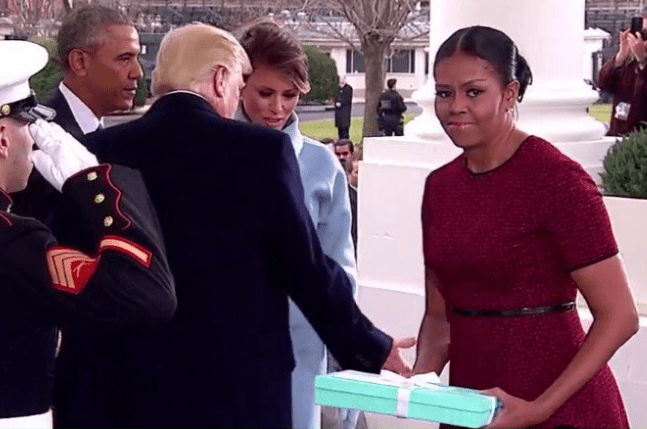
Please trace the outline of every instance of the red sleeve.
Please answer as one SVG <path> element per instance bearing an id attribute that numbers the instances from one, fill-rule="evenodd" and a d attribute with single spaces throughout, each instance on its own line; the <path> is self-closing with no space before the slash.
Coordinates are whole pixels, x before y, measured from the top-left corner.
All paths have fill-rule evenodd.
<path id="1" fill-rule="evenodd" d="M 550 236 L 558 250 L 558 254 L 566 271 L 570 272 L 595 263 L 613 256 L 619 252 L 611 227 L 610 221 L 600 193 L 597 187 L 589 175 L 575 161 L 565 161 L 554 171 L 550 181 L 549 192 L 545 197 L 545 220 Z"/>

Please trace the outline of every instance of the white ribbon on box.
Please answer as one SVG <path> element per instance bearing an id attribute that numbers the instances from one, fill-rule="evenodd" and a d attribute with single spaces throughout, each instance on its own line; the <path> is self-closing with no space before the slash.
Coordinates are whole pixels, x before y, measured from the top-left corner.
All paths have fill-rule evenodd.
<path id="1" fill-rule="evenodd" d="M 415 375 L 408 379 L 400 376 L 394 373 L 390 373 L 399 378 L 402 379 L 397 383 L 399 384 L 396 396 L 397 403 L 396 404 L 396 417 L 407 418 L 408 414 L 409 403 L 411 392 L 415 389 L 419 387 L 431 388 L 433 385 L 440 384 L 440 380 L 438 376 L 435 372 L 428 372 L 430 373 L 419 374 Z M 382 371 L 389 373 L 391 371 Z"/>
<path id="2" fill-rule="evenodd" d="M 406 419 L 408 415 L 409 401 L 412 390 L 421 387 L 428 388 L 432 388 L 441 382 L 438 376 L 435 372 L 414 375 L 410 378 L 406 378 L 390 371 L 383 370 L 380 375 L 374 374 L 359 373 L 354 371 L 345 371 L 334 374 L 335 376 L 348 379 L 392 386 L 397 387 L 396 401 L 396 416 Z"/>
<path id="3" fill-rule="evenodd" d="M 408 411 L 409 403 L 411 392 L 415 386 L 411 385 L 412 386 L 403 386 L 398 388 L 396 397 L 397 401 L 396 408 L 396 417 L 406 418 L 408 415 Z"/>
<path id="4" fill-rule="evenodd" d="M 407 418 L 411 392 L 416 388 L 435 389 L 440 389 L 444 387 L 436 373 L 432 372 L 415 375 L 408 379 L 390 371 L 382 371 L 379 378 L 387 380 L 391 380 L 398 385 L 396 397 L 396 416 L 402 418 Z M 486 425 L 491 423 L 500 405 L 491 407 L 491 412 L 487 420 Z M 492 396 L 493 404 L 498 404 L 498 400 Z"/>
<path id="5" fill-rule="evenodd" d="M 432 389 L 444 389 L 448 387 L 442 383 L 437 375 L 433 372 L 415 375 L 410 378 L 406 378 L 392 372 L 384 370 L 379 375 L 349 370 L 329 374 L 335 377 L 358 381 L 395 387 L 397 388 L 396 399 L 396 411 L 395 416 L 403 418 L 408 418 L 409 405 L 411 392 L 415 389 L 419 388 Z M 497 398 L 491 396 L 492 405 L 490 414 L 485 424 L 491 423 L 499 407 Z"/>

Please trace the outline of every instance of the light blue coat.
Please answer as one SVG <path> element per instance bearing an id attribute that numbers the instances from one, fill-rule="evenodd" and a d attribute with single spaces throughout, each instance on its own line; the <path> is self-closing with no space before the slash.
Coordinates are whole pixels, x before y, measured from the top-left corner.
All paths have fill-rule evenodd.
<path id="1" fill-rule="evenodd" d="M 324 253 L 343 267 L 348 274 L 355 289 L 357 275 L 353 245 L 350 231 L 352 222 L 346 175 L 335 155 L 322 144 L 301 134 L 298 128 L 298 119 L 295 114 L 292 123 L 282 130 L 289 135 L 297 157 L 304 189 L 305 201 Z M 296 366 L 292 374 L 292 411 L 294 428 L 320 428 L 320 406 L 314 405 L 314 379 L 317 374 L 326 374 L 326 354 L 324 344 L 296 305 L 290 300 L 290 329 Z M 240 108 L 234 118 L 249 122 Z"/>

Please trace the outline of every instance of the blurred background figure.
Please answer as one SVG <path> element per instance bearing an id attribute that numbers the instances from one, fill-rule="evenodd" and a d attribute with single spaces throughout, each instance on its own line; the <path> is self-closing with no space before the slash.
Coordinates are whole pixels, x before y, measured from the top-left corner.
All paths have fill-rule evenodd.
<path id="1" fill-rule="evenodd" d="M 378 122 L 379 127 L 383 130 L 385 136 L 403 136 L 403 131 L 404 121 L 403 114 L 407 109 L 406 105 L 402 97 L 395 89 L 397 79 L 392 78 L 387 80 L 387 90 L 380 95 L 377 106 Z"/>
<path id="2" fill-rule="evenodd" d="M 327 149 L 329 149 L 333 154 L 334 152 L 334 144 L 336 140 L 334 138 L 330 137 L 325 137 L 321 139 L 320 142 L 325 145 Z"/>
<path id="3" fill-rule="evenodd" d="M 351 172 L 349 176 L 349 184 L 353 186 L 353 187 L 357 189 L 358 187 L 359 165 L 359 160 L 355 159 L 352 163 L 352 167 Z"/>
<path id="4" fill-rule="evenodd" d="M 647 121 L 647 43 L 644 39 L 646 34 L 644 30 L 646 19 L 643 13 L 640 29 L 634 28 L 635 33 L 631 33 L 631 28 L 620 31 L 618 38 L 618 52 L 602 66 L 598 74 L 597 84 L 599 88 L 613 95 L 613 102 L 609 129 L 607 134 L 611 136 L 621 136 L 644 126 Z"/>
<path id="5" fill-rule="evenodd" d="M 338 139 L 334 144 L 334 152 L 345 171 L 349 171 L 347 165 L 352 163 L 354 151 L 354 145 L 352 141 L 348 139 Z"/>
<path id="6" fill-rule="evenodd" d="M 351 121 L 351 114 L 353 93 L 353 89 L 347 82 L 346 84 L 345 76 L 339 76 L 338 81 L 338 87 L 334 97 L 335 117 L 335 126 L 338 130 L 338 139 L 349 139 L 349 132 Z"/>

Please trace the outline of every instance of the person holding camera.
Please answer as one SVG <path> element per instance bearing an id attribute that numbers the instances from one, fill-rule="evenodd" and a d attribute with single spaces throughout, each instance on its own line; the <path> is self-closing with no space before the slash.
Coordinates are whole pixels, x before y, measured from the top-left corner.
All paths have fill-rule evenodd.
<path id="1" fill-rule="evenodd" d="M 633 131 L 644 125 L 647 120 L 647 87 L 646 82 L 647 68 L 647 42 L 645 38 L 644 25 L 645 17 L 635 19 L 637 25 L 632 25 L 632 28 L 621 31 L 619 35 L 619 49 L 615 56 L 606 62 L 599 71 L 597 84 L 599 88 L 613 95 L 613 104 L 609 129 L 607 135 L 612 136 L 621 136 Z"/>

